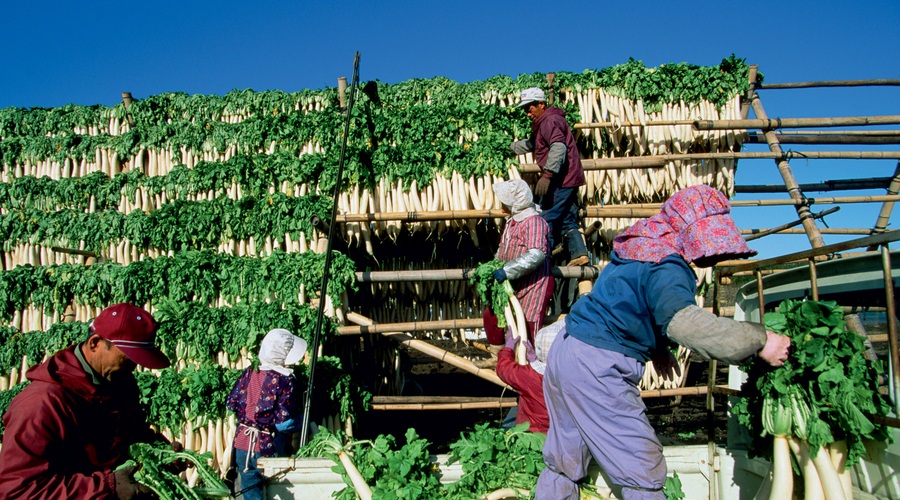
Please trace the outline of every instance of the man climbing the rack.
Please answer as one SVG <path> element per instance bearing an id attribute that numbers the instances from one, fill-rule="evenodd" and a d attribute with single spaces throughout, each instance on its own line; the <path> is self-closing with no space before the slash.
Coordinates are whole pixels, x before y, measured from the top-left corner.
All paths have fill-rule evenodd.
<path id="1" fill-rule="evenodd" d="M 533 151 L 535 159 L 541 169 L 541 175 L 534 188 L 534 194 L 539 198 L 543 216 L 551 228 L 550 243 L 551 249 L 564 238 L 570 259 L 567 266 L 585 266 L 589 261 L 583 236 L 579 230 L 577 199 L 579 187 L 585 184 L 585 177 L 576 143 L 562 109 L 547 105 L 545 95 L 541 89 L 534 87 L 523 90 L 518 107 L 524 109 L 532 123 L 532 134 L 530 138 L 513 142 L 510 147 L 515 154 L 523 154 Z"/>

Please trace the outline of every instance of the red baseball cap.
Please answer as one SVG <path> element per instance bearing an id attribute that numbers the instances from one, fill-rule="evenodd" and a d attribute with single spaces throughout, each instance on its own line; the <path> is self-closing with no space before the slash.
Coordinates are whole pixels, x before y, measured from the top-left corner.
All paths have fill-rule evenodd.
<path id="1" fill-rule="evenodd" d="M 142 366 L 152 369 L 158 369 L 170 366 L 170 361 L 154 344 L 155 334 L 157 324 L 150 314 L 140 307 L 127 303 L 118 303 L 105 308 L 90 324 L 90 331 L 109 341 L 121 350 L 129 359 Z"/>

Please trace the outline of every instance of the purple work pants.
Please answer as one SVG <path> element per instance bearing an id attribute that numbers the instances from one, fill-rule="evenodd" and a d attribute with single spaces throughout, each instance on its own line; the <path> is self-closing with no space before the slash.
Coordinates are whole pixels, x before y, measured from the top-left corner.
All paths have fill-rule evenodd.
<path id="1" fill-rule="evenodd" d="M 621 488 L 621 499 L 665 499 L 662 489 L 667 473 L 662 447 L 646 416 L 646 409 L 637 386 L 643 374 L 644 364 L 622 354 L 595 347 L 565 334 L 565 329 L 556 338 L 551 347 L 544 377 L 544 390 L 550 425 L 542 456 L 547 466 L 540 476 L 536 488 L 535 500 L 579 499 L 578 481 L 587 478 L 591 455 L 605 472 L 614 492 Z"/>

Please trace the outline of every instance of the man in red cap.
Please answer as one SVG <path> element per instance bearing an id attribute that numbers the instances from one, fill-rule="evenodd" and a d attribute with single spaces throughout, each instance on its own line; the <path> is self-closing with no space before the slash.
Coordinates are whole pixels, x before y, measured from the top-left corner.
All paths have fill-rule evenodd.
<path id="1" fill-rule="evenodd" d="M 29 385 L 13 399 L 3 419 L 6 428 L 0 455 L 0 498 L 137 498 L 151 491 L 133 480 L 133 469 L 112 472 L 128 458 L 128 448 L 132 443 L 165 441 L 164 437 L 151 429 L 138 403 L 139 390 L 132 373 L 138 364 L 155 370 L 169 366 L 169 360 L 154 344 L 157 324 L 148 312 L 132 304 L 122 303 L 107 307 L 91 322 L 89 337 L 83 342 L 68 347 L 28 371 Z M 181 443 L 174 442 L 172 448 L 181 449 Z"/>

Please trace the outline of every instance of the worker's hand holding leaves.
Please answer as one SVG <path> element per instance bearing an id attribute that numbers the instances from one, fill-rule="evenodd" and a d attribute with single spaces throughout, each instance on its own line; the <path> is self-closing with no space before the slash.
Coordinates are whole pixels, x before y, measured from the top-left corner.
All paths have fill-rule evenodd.
<path id="1" fill-rule="evenodd" d="M 767 330 L 767 339 L 765 344 L 758 354 L 758 356 L 774 367 L 781 367 L 788 358 L 791 341 L 790 337 L 778 334 L 772 331 Z"/>
<path id="2" fill-rule="evenodd" d="M 493 277 L 497 280 L 497 281 L 501 283 L 507 279 L 507 275 L 506 271 L 502 268 L 500 268 L 492 272 Z"/>
<path id="3" fill-rule="evenodd" d="M 191 465 L 188 461 L 184 460 L 176 460 L 165 465 L 165 468 L 174 474 L 179 474 L 187 469 Z M 171 444 L 171 450 L 177 453 L 184 451 L 184 446 L 178 441 L 173 441 Z"/>
<path id="4" fill-rule="evenodd" d="M 540 197 L 542 197 L 547 194 L 549 188 L 552 175 L 549 171 L 545 171 L 541 177 L 537 182 L 534 190 L 534 194 Z"/>
<path id="5" fill-rule="evenodd" d="M 150 488 L 138 482 L 134 478 L 134 474 L 138 466 L 128 466 L 114 472 L 115 485 L 117 497 L 121 500 L 133 500 L 144 498 L 152 498 L 153 493 Z"/>

